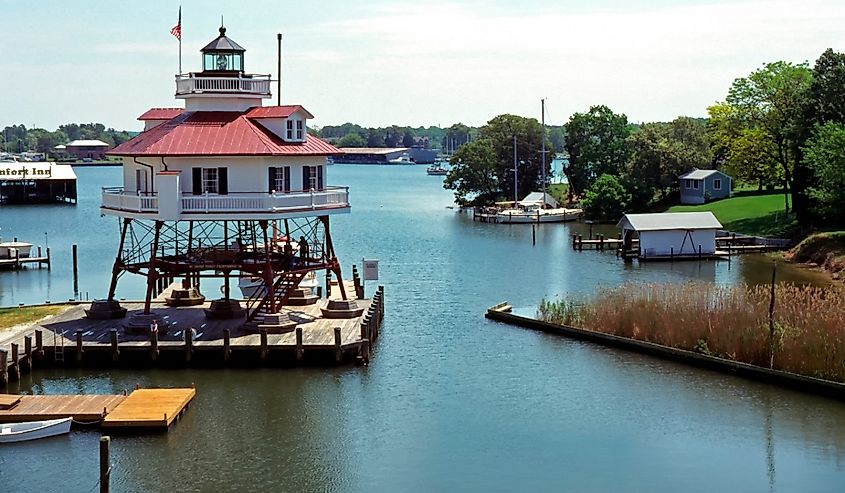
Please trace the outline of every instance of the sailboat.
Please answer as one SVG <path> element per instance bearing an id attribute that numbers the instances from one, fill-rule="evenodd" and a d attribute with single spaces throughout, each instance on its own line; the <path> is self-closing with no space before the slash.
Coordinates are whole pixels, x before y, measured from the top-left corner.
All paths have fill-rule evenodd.
<path id="1" fill-rule="evenodd" d="M 518 223 L 541 223 L 574 221 L 582 215 L 582 209 L 559 207 L 557 202 L 546 190 L 545 109 L 545 99 L 541 99 L 542 126 L 543 130 L 541 139 L 542 147 L 541 153 L 542 157 L 542 176 L 543 190 L 539 192 L 532 192 L 520 201 L 515 201 L 515 208 L 507 209 L 498 212 L 496 218 L 497 222 L 509 224 Z M 514 138 L 514 189 L 517 190 L 517 172 L 516 143 Z"/>

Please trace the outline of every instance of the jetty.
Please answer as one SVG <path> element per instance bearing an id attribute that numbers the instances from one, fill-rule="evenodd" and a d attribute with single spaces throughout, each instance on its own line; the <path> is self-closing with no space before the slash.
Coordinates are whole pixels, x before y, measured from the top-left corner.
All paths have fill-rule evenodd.
<path id="1" fill-rule="evenodd" d="M 0 394 L 0 423 L 8 423 L 68 418 L 72 418 L 75 423 L 84 425 L 97 424 L 104 428 L 166 431 L 184 412 L 197 393 L 194 388 L 151 388 L 147 389 L 135 389 L 130 394 L 116 395 L 22 395 Z"/>
<path id="2" fill-rule="evenodd" d="M 331 300 L 339 299 L 338 290 L 321 302 L 300 306 L 285 306 L 281 310 L 293 323 L 287 331 L 278 332 L 247 323 L 244 318 L 226 319 L 206 318 L 206 311 L 210 306 L 209 302 L 194 306 L 169 306 L 160 300 L 153 303 L 153 310 L 160 318 L 158 329 L 142 335 L 129 331 L 123 325 L 131 316 L 144 310 L 144 302 L 123 302 L 128 312 L 126 319 L 91 319 L 85 317 L 85 307 L 80 303 L 72 305 L 68 310 L 27 327 L 0 349 L 0 386 L 37 367 L 118 367 L 149 368 L 159 366 L 201 366 L 205 367 L 335 365 L 353 362 L 368 364 L 372 346 L 379 337 L 384 311 L 384 289 L 380 285 L 371 298 L 359 298 L 355 300 L 362 314 L 349 318 L 329 318 L 323 310 Z M 357 278 L 347 282 L 347 292 L 363 295 L 363 286 Z"/>

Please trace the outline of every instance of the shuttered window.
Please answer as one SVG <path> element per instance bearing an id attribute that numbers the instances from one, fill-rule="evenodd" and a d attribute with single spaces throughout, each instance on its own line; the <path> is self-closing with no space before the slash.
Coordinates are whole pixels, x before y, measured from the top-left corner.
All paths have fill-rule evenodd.
<path id="1" fill-rule="evenodd" d="M 270 193 L 277 192 L 290 193 L 290 166 L 285 166 L 283 167 L 272 167 L 268 168 L 269 174 L 268 184 Z"/>
<path id="2" fill-rule="evenodd" d="M 228 169 L 224 167 L 216 168 L 202 168 L 196 167 L 192 169 L 192 193 L 195 195 L 201 195 L 205 193 L 214 194 L 219 194 L 223 195 L 228 194 Z"/>

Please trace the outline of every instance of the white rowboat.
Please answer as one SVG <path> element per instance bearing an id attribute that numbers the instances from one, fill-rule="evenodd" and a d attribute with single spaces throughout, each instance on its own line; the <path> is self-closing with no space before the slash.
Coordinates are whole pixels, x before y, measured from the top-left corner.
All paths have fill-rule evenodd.
<path id="1" fill-rule="evenodd" d="M 60 419 L 14 423 L 0 424 L 0 443 L 7 443 L 25 441 L 65 434 L 69 433 L 71 425 L 72 419 L 68 417 Z"/>

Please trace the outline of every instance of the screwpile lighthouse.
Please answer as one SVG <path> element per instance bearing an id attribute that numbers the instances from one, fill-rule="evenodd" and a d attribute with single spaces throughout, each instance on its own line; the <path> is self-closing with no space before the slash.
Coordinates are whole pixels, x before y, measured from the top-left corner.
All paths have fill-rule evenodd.
<path id="1" fill-rule="evenodd" d="M 351 211 L 347 187 L 326 185 L 326 157 L 338 154 L 338 149 L 307 133 L 307 120 L 314 117 L 301 105 L 263 106 L 263 100 L 270 98 L 271 76 L 245 73 L 244 48 L 226 36 L 223 26 L 218 37 L 201 50 L 203 71 L 176 75 L 176 98 L 184 101 L 184 108 L 152 108 L 139 117 L 145 124 L 144 132 L 108 153 L 123 159 L 123 186 L 103 190 L 101 212 L 121 219 L 121 234 L 107 299 L 94 302 L 87 312 L 89 318 L 119 318 L 127 314 L 115 297 L 119 278 L 126 272 L 146 276 L 145 310 L 131 314 L 124 325 L 125 331 L 143 333 L 163 323 L 150 306 L 161 279 L 181 279 L 181 289 L 173 290 L 168 305 L 201 304 L 205 300 L 198 290 L 201 278 L 223 278 L 222 299 L 213 301 L 206 311 L 207 318 L 244 318 L 245 325 L 283 331 L 292 323 L 281 314 L 281 307 L 295 299 L 299 303 L 312 303 L 318 300 L 298 284 L 311 272 L 324 271 L 337 277 L 342 300 L 328 303 L 327 316 L 361 315 L 353 300 L 347 299 L 332 241 L 329 217 Z M 243 304 L 231 296 L 230 284 L 240 278 L 251 278 L 261 285 Z"/>

